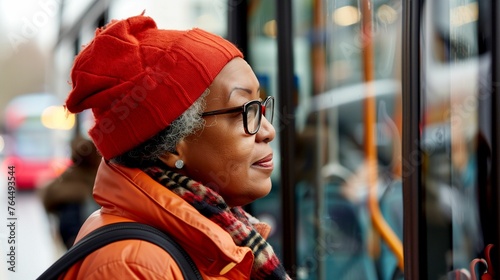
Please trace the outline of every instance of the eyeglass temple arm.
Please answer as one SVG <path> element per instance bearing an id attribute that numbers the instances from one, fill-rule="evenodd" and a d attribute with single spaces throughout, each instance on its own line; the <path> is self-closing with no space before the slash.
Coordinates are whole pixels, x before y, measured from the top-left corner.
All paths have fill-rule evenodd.
<path id="1" fill-rule="evenodd" d="M 212 111 L 202 113 L 201 116 L 207 116 L 211 115 L 226 114 L 231 113 L 242 112 L 243 110 L 243 108 L 241 107 L 236 107 L 232 108 L 224 109 Z"/>

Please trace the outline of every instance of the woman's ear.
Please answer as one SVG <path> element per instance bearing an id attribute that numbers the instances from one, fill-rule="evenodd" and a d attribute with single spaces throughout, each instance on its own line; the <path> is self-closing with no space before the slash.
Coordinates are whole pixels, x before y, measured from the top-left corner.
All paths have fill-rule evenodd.
<path id="1" fill-rule="evenodd" d="M 178 154 L 176 153 L 170 152 L 166 152 L 160 156 L 159 159 L 164 163 L 171 168 L 175 168 L 175 164 L 180 158 Z"/>
<path id="2" fill-rule="evenodd" d="M 176 146 L 176 151 L 172 152 L 166 152 L 159 157 L 160 160 L 164 163 L 171 168 L 175 168 L 179 169 L 183 167 L 184 161 L 186 159 L 183 158 L 185 147 L 186 149 L 186 144 L 184 140 L 181 140 Z M 179 166 L 179 161 L 180 163 L 181 161 L 182 165 L 180 168 Z"/>

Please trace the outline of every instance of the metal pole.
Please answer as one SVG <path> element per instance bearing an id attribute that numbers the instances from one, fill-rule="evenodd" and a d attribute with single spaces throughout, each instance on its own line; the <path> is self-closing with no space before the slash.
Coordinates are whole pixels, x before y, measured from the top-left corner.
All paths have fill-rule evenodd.
<path id="1" fill-rule="evenodd" d="M 497 128 L 500 123 L 500 98 L 498 95 L 500 92 L 500 68 L 499 70 L 500 57 L 499 53 L 500 41 L 499 31 L 500 25 L 500 20 L 498 16 L 500 15 L 500 2 L 491 0 L 491 13 L 490 17 L 491 21 L 491 26 L 490 30 L 492 30 L 491 37 L 491 80 L 492 116 L 491 122 L 492 142 L 492 151 L 491 162 L 492 166 L 491 173 L 491 189 L 492 193 L 490 197 L 492 208 L 492 218 L 490 222 L 494 225 L 492 234 L 494 244 L 496 249 L 495 258 L 496 262 L 494 265 L 498 276 L 498 270 L 500 267 L 500 235 L 500 202 L 500 193 L 499 189 L 500 185 L 500 164 L 498 160 L 500 156 L 500 130 Z"/>
<path id="2" fill-rule="evenodd" d="M 420 54 L 421 2 L 425 0 L 409 0 L 403 2 L 403 30 L 402 79 L 403 127 L 403 166 L 402 170 L 403 186 L 403 205 L 404 215 L 403 230 L 404 258 L 405 262 L 404 269 L 405 279 L 425 279 L 424 275 L 427 270 L 425 259 L 425 245 L 422 241 L 425 237 L 422 219 L 423 215 L 422 202 L 423 191 L 421 181 L 421 166 L 412 164 L 412 158 L 421 156 L 419 126 L 420 122 L 421 70 Z"/>
<path id="3" fill-rule="evenodd" d="M 283 225 L 283 263 L 290 276 L 295 280 L 296 270 L 296 246 L 297 242 L 295 221 L 296 217 L 295 211 L 294 176 L 295 132 L 294 106 L 293 102 L 294 80 L 293 44 L 292 13 L 292 0 L 276 0 L 277 22 L 278 68 L 278 95 L 280 107 L 279 110 L 281 121 L 278 128 L 280 134 L 281 160 L 281 187 L 282 209 L 287 211 L 282 211 Z"/>
<path id="4" fill-rule="evenodd" d="M 237 46 L 247 58 L 248 60 L 248 19 L 247 15 L 248 7 L 247 1 L 240 1 L 228 0 L 227 6 L 228 12 L 227 37 L 227 39 Z"/>

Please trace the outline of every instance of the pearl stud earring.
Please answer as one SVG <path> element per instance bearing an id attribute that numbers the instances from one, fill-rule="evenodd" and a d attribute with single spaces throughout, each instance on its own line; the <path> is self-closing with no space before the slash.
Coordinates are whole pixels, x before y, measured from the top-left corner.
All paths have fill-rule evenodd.
<path id="1" fill-rule="evenodd" d="M 175 167 L 178 169 L 182 169 L 184 165 L 184 162 L 183 161 L 179 159 L 179 161 L 178 159 L 175 163 Z"/>

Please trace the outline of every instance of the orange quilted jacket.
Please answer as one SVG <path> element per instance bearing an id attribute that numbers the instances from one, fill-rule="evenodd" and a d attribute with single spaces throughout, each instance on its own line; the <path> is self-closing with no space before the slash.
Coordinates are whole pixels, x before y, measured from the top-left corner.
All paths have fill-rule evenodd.
<path id="1" fill-rule="evenodd" d="M 107 224 L 126 221 L 134 221 L 151 225 L 168 233 L 187 251 L 196 264 L 204 279 L 249 279 L 253 261 L 253 254 L 249 248 L 236 246 L 229 234 L 217 225 L 200 214 L 189 204 L 172 192 L 159 184 L 139 169 L 128 168 L 102 161 L 97 174 L 93 195 L 97 203 L 103 207 L 91 215 L 82 227 L 78 236 L 77 241 L 93 230 Z M 59 279 L 183 279 L 180 270 L 169 254 L 157 246 L 144 241 L 134 240 L 124 240 L 106 246 L 92 253 L 71 268 Z M 256 228 L 264 238 L 268 235 L 270 228 L 264 224 L 256 224 Z"/>

